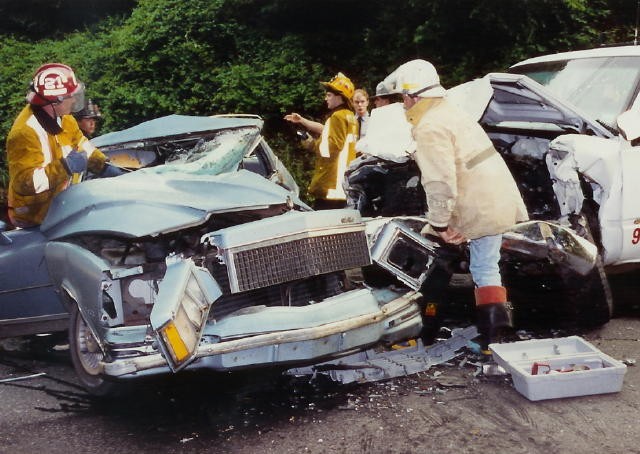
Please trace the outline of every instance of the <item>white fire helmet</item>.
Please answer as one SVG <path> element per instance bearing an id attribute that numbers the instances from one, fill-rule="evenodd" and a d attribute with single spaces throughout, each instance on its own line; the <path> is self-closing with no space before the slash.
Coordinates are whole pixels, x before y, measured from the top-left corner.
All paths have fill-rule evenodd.
<path id="1" fill-rule="evenodd" d="M 441 97 L 445 96 L 446 91 L 440 84 L 440 79 L 434 66 L 427 61 L 418 59 L 407 62 L 401 65 L 385 79 L 385 84 L 392 87 L 393 92 L 426 98 Z"/>

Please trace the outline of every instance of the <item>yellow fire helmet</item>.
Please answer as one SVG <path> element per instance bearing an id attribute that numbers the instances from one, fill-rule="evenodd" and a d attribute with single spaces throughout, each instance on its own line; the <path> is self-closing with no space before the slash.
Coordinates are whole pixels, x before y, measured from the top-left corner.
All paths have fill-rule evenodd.
<path id="1" fill-rule="evenodd" d="M 355 89 L 354 85 L 350 79 L 341 72 L 340 72 L 335 76 L 328 82 L 320 82 L 324 87 L 340 94 L 348 100 L 352 99 Z"/>

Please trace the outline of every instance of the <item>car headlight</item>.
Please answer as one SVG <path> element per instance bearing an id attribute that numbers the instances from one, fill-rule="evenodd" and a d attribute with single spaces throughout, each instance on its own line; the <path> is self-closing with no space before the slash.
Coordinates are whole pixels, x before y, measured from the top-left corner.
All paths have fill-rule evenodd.
<path id="1" fill-rule="evenodd" d="M 180 260 L 168 265 L 166 274 L 159 286 L 158 297 L 150 316 L 152 326 L 156 332 L 159 344 L 169 365 L 174 372 L 183 368 L 195 358 L 205 324 L 212 304 L 222 293 L 218 285 L 206 269 L 195 266 L 191 260 Z"/>

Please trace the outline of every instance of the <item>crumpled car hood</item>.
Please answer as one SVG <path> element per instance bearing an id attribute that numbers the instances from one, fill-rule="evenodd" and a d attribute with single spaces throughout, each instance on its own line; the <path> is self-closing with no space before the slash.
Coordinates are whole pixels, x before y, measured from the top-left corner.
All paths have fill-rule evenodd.
<path id="1" fill-rule="evenodd" d="M 41 230 L 50 240 L 78 234 L 109 233 L 130 237 L 139 237 L 174 231 L 202 223 L 213 213 L 253 209 L 286 202 L 293 195 L 288 191 L 251 172 L 243 170 L 216 176 L 201 176 L 178 173 L 155 174 L 143 170 L 113 178 L 90 180 L 73 186 L 59 194 L 53 201 L 47 216 L 41 226 Z"/>

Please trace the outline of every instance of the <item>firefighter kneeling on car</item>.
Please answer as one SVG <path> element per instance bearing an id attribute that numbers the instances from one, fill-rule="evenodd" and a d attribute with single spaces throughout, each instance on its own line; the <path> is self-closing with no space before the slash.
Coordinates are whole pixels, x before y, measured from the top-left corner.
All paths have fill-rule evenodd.
<path id="1" fill-rule="evenodd" d="M 478 329 L 482 352 L 490 356 L 489 343 L 499 340 L 500 330 L 512 326 L 512 309 L 502 283 L 499 266 L 502 233 L 515 224 L 528 219 L 526 208 L 513 178 L 505 163 L 480 125 L 446 98 L 446 92 L 433 65 L 425 60 L 413 60 L 398 67 L 386 80 L 393 81 L 396 91 L 402 93 L 407 118 L 413 127 L 412 133 L 417 146 L 414 158 L 420 169 L 422 182 L 427 198 L 428 212 L 426 216 L 428 224 L 421 233 L 438 235 L 449 244 L 461 244 L 469 241 L 470 259 L 470 271 L 474 282 Z"/>

